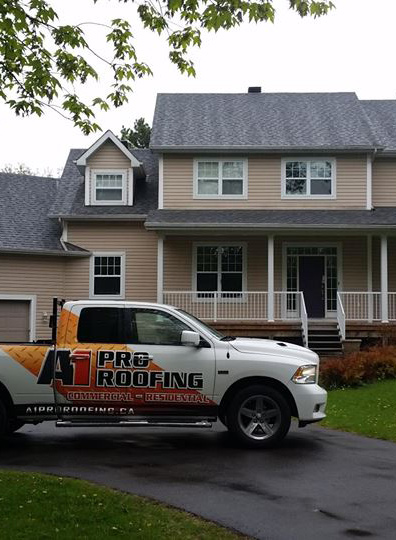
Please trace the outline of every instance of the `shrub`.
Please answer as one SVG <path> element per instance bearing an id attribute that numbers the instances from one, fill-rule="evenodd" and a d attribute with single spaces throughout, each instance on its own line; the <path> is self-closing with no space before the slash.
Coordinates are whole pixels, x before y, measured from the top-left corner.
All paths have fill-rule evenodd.
<path id="1" fill-rule="evenodd" d="M 323 359 L 321 363 L 320 376 L 320 381 L 323 386 L 328 389 L 350 386 L 358 386 L 367 383 L 388 378 L 396 378 L 396 346 L 389 346 L 381 347 L 377 346 L 365 351 L 361 351 L 352 353 L 343 357 L 331 357 Z"/>

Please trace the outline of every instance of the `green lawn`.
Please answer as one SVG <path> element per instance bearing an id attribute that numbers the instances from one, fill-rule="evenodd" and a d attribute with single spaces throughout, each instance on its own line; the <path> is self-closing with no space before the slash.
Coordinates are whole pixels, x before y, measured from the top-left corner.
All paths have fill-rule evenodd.
<path id="1" fill-rule="evenodd" d="M 392 379 L 357 388 L 350 388 L 328 391 L 327 419 L 320 424 L 328 427 L 357 433 L 371 437 L 396 441 L 396 380 Z"/>
<path id="2" fill-rule="evenodd" d="M 91 539 L 100 540 L 110 538 L 147 539 L 198 539 L 235 540 L 241 536 L 218 526 L 181 511 L 138 497 L 121 493 L 78 480 L 54 477 L 37 474 L 0 471 L 0 538 L 4 540 L 35 539 Z"/>

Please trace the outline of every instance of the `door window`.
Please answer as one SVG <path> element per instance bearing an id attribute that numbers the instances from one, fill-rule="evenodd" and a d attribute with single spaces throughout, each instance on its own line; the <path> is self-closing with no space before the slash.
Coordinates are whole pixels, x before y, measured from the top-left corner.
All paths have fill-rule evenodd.
<path id="1" fill-rule="evenodd" d="M 139 308 L 128 309 L 129 320 L 128 324 L 130 328 L 128 342 L 132 343 L 152 345 L 181 345 L 181 334 L 183 330 L 187 330 L 191 331 L 191 328 L 177 318 L 168 313 L 159 310 Z"/>

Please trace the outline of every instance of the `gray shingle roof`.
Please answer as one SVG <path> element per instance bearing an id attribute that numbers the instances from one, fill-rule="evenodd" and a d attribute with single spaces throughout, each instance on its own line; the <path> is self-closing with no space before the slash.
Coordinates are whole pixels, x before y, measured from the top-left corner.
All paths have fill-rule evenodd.
<path id="1" fill-rule="evenodd" d="M 260 150 L 292 150 L 361 149 L 381 146 L 380 141 L 373 131 L 356 95 L 352 93 L 248 93 L 244 94 L 158 94 L 150 146 L 154 149 L 219 149 L 223 148 L 231 150 L 248 148 Z"/>
<path id="2" fill-rule="evenodd" d="M 334 228 L 387 227 L 396 226 L 396 208 L 385 207 L 372 210 L 157 210 L 150 213 L 144 226 L 149 229 L 174 229 L 190 227 L 209 229 L 218 228 L 289 228 L 307 227 L 314 228 Z"/>
<path id="3" fill-rule="evenodd" d="M 48 215 L 49 209 L 56 195 L 58 179 L 14 174 L 0 173 L 0 251 L 44 252 L 64 255 L 73 254 L 83 254 L 87 252 L 70 244 L 67 246 L 68 252 L 66 252 L 60 242 L 61 230 L 60 225 L 57 220 L 49 219 Z"/>
<path id="4" fill-rule="evenodd" d="M 135 181 L 134 206 L 85 206 L 84 179 L 74 162 L 80 155 L 84 153 L 86 149 L 71 149 L 60 181 L 56 199 L 50 210 L 50 215 L 74 218 L 92 218 L 96 216 L 130 218 L 147 215 L 149 211 L 157 207 L 158 197 L 158 157 L 147 149 L 133 149 L 132 152 L 138 160 L 142 162 L 146 173 L 146 179 L 140 178 Z"/>
<path id="5" fill-rule="evenodd" d="M 362 100 L 361 104 L 365 111 L 368 117 L 373 129 L 381 140 L 386 150 L 396 150 L 396 100 Z"/>

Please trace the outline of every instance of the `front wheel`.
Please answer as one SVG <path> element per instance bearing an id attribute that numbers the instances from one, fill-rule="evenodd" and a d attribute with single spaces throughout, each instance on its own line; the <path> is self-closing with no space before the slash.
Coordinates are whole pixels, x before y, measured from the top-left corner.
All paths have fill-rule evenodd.
<path id="1" fill-rule="evenodd" d="M 264 385 L 253 385 L 243 389 L 236 394 L 229 405 L 227 417 L 229 431 L 241 442 L 246 446 L 264 448 L 273 446 L 278 443 L 285 437 L 289 430 L 291 421 L 291 413 L 290 408 L 286 400 L 281 393 L 271 387 Z"/>

